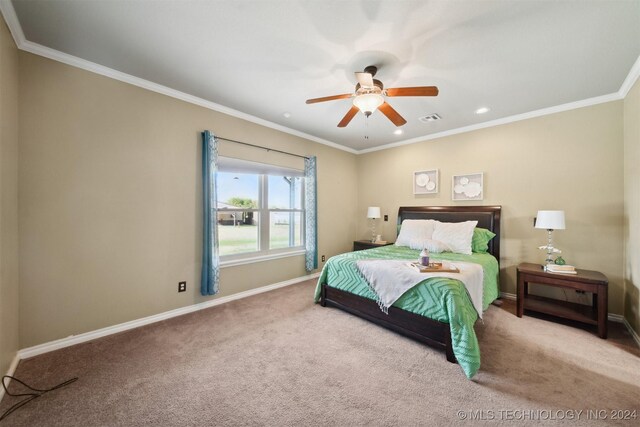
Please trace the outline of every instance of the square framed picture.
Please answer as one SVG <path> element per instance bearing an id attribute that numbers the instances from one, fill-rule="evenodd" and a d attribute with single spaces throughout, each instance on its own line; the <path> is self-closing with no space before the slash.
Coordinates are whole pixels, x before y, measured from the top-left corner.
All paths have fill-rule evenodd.
<path id="1" fill-rule="evenodd" d="M 473 174 L 455 175 L 452 178 L 452 201 L 465 201 L 470 200 L 474 201 L 483 200 L 484 194 L 483 177 L 483 173 L 471 173 Z"/>
<path id="2" fill-rule="evenodd" d="M 438 169 L 429 170 L 415 171 L 413 174 L 413 189 L 414 195 L 427 194 L 434 194 L 438 193 L 439 189 L 438 180 L 439 173 Z"/>

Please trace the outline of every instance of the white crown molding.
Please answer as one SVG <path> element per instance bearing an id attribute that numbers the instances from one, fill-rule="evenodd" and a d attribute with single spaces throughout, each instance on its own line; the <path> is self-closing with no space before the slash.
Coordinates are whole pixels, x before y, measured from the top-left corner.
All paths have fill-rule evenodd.
<path id="1" fill-rule="evenodd" d="M 130 75 L 96 63 L 26 40 L 12 4 L 10 0 L 0 0 L 0 9 L 5 19 L 16 44 L 19 49 L 28 52 L 107 77 L 199 106 L 235 117 L 276 130 L 296 136 L 354 154 L 358 154 L 357 150 L 263 119 L 168 87 L 163 85 Z"/>
<path id="2" fill-rule="evenodd" d="M 320 272 L 300 277 L 252 289 L 227 296 L 213 299 L 204 302 L 191 305 L 135 320 L 103 328 L 93 331 L 60 339 L 23 349 L 19 350 L 17 354 L 18 361 L 56 350 L 89 341 L 106 336 L 122 332 L 168 319 L 234 301 L 295 284 L 303 281 L 320 277 Z"/>
<path id="3" fill-rule="evenodd" d="M 155 83 L 43 46 L 26 40 L 12 4 L 10 0 L 0 0 L 0 8 L 18 48 L 22 50 L 130 84 L 212 110 L 243 119 L 248 121 L 357 155 L 418 143 L 445 137 L 543 116 L 613 101 L 623 99 L 636 81 L 640 76 L 640 56 L 636 61 L 621 86 L 618 92 L 511 116 L 432 134 L 361 150 L 354 149 L 244 113 L 240 111 Z"/>
<path id="4" fill-rule="evenodd" d="M 262 126 L 283 132 L 357 155 L 357 150 L 296 130 L 281 125 L 195 96 L 140 78 L 59 51 L 28 41 L 17 46 L 22 50 L 60 62 L 142 88 L 212 110 L 245 120 Z"/>
<path id="5" fill-rule="evenodd" d="M 608 102 L 622 99 L 618 92 L 614 93 L 560 105 L 506 117 L 463 127 L 396 142 L 366 149 L 359 150 L 357 154 L 363 154 L 418 143 L 473 131 L 498 126 L 515 122 L 567 111 Z"/>
<path id="6" fill-rule="evenodd" d="M 357 154 L 363 154 L 422 142 L 477 130 L 501 125 L 557 113 L 623 99 L 627 96 L 628 93 L 640 76 L 640 56 L 639 56 L 626 77 L 618 91 L 613 93 L 551 107 L 489 121 L 424 136 L 410 139 L 367 149 L 359 150 Z"/>
<path id="7" fill-rule="evenodd" d="M 626 78 L 621 86 L 619 93 L 621 99 L 624 99 L 633 86 L 640 76 L 640 55 L 635 62 Z"/>
<path id="8" fill-rule="evenodd" d="M 18 19 L 12 4 L 10 0 L 0 0 L 0 10 L 5 20 L 15 42 L 19 49 L 26 40 L 24 34 Z"/>

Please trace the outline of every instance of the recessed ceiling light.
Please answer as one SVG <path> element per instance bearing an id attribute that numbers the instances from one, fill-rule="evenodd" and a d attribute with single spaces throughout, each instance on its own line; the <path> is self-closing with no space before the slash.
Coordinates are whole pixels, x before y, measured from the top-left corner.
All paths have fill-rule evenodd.
<path id="1" fill-rule="evenodd" d="M 403 130 L 401 129 L 397 129 L 392 132 L 396 135 L 400 135 L 403 134 Z"/>
<path id="2" fill-rule="evenodd" d="M 477 114 L 482 114 L 486 113 L 490 111 L 490 109 L 486 107 L 483 107 L 478 109 L 474 112 Z"/>
<path id="3" fill-rule="evenodd" d="M 285 118 L 289 118 L 291 117 L 291 113 L 287 112 L 284 112 L 283 115 Z"/>

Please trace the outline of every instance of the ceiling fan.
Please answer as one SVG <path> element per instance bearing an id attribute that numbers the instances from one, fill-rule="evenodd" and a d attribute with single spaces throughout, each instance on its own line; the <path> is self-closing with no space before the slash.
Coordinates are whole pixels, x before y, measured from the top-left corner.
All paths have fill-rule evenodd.
<path id="1" fill-rule="evenodd" d="M 310 104 L 341 99 L 353 98 L 353 105 L 347 113 L 339 123 L 337 127 L 346 127 L 356 114 L 361 110 L 367 118 L 377 109 L 381 111 L 386 117 L 398 127 L 404 125 L 407 121 L 385 101 L 384 97 L 409 96 L 437 96 L 439 92 L 437 87 L 433 86 L 393 88 L 385 89 L 381 81 L 373 78 L 377 71 L 377 66 L 367 66 L 364 71 L 355 73 L 358 82 L 355 87 L 355 92 L 351 94 L 343 94 L 311 99 L 306 100 L 306 104 Z"/>

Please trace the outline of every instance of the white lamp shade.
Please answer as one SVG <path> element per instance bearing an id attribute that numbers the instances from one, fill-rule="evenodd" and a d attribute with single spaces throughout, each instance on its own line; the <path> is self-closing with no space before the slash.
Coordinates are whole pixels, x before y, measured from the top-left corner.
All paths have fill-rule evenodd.
<path id="1" fill-rule="evenodd" d="M 565 229 L 565 215 L 564 211 L 560 210 L 542 210 L 538 212 L 536 221 L 535 228 L 542 229 L 560 230 Z"/>
<path id="2" fill-rule="evenodd" d="M 368 94 L 357 95 L 354 99 L 353 104 L 359 108 L 361 112 L 365 113 L 373 113 L 378 107 L 384 103 L 384 98 L 379 94 L 372 93 Z"/>
<path id="3" fill-rule="evenodd" d="M 368 207 L 367 218 L 374 219 L 378 219 L 382 216 L 381 215 L 380 207 Z"/>

